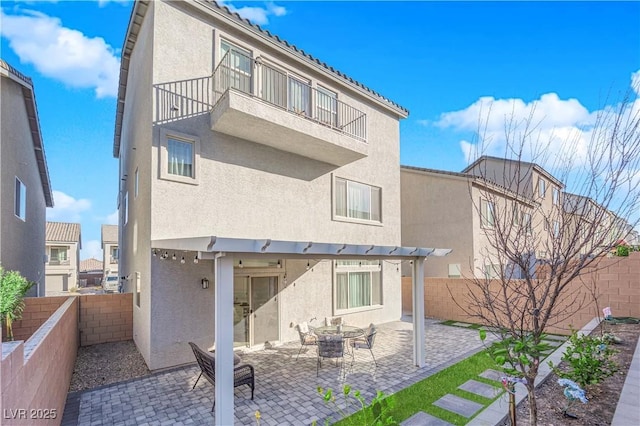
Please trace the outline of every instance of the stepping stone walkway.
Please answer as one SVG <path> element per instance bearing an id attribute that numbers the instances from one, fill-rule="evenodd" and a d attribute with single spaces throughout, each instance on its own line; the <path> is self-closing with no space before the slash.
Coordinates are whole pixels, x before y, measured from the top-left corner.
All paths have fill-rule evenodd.
<path id="1" fill-rule="evenodd" d="M 505 374 L 498 371 L 492 369 L 488 369 L 479 375 L 480 377 L 499 382 L 501 381 L 501 377 Z"/>
<path id="2" fill-rule="evenodd" d="M 484 405 L 451 394 L 447 394 L 433 403 L 434 405 L 462 416 L 468 418 L 472 416 L 484 407 Z"/>
<path id="3" fill-rule="evenodd" d="M 474 324 L 460 322 L 456 322 L 451 324 L 453 326 L 468 328 L 472 326 Z"/>
<path id="4" fill-rule="evenodd" d="M 399 424 L 402 426 L 451 426 L 452 424 L 433 416 L 421 411 L 415 414 L 409 418 Z"/>
<path id="5" fill-rule="evenodd" d="M 500 393 L 500 389 L 485 383 L 479 382 L 475 380 L 469 380 L 457 388 L 489 399 L 492 399 Z"/>

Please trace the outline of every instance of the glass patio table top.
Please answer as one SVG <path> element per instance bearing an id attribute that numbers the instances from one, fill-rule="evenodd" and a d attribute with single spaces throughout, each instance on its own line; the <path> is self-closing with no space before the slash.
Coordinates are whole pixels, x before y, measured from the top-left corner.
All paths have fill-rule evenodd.
<path id="1" fill-rule="evenodd" d="M 342 325 L 339 331 L 339 326 L 331 325 L 333 326 L 324 326 L 315 328 L 313 331 L 316 335 L 342 335 L 344 338 L 349 339 L 355 338 L 364 335 L 364 330 L 360 328 L 354 326 Z"/>

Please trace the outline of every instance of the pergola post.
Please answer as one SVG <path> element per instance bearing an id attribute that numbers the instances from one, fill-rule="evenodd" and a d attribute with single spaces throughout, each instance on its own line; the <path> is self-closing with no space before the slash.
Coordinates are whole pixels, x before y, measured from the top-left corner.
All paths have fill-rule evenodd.
<path id="1" fill-rule="evenodd" d="M 421 257 L 413 261 L 412 280 L 413 308 L 413 329 L 414 333 L 413 358 L 414 364 L 419 367 L 424 367 L 426 363 L 426 342 L 424 320 L 425 316 L 424 301 L 424 266 L 425 258 Z"/>
<path id="2" fill-rule="evenodd" d="M 233 352 L 233 256 L 227 256 L 223 253 L 217 253 L 214 264 L 215 284 L 215 300 L 214 304 L 215 314 L 215 356 L 216 360 L 215 367 L 215 416 L 215 426 L 233 425 L 235 408 L 234 403 L 234 375 Z"/>

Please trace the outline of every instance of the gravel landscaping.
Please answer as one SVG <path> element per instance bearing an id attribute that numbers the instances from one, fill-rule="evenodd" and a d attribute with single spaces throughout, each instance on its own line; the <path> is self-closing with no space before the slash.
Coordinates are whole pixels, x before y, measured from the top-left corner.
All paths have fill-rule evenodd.
<path id="1" fill-rule="evenodd" d="M 79 348 L 70 387 L 69 392 L 79 391 L 128 380 L 150 374 L 145 362 L 135 346 L 134 341 L 125 341 L 99 344 Z"/>

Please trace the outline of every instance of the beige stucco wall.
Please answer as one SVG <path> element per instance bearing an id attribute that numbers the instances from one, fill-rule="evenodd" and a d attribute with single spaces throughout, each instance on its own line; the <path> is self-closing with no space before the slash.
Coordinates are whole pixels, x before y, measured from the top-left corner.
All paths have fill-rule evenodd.
<path id="1" fill-rule="evenodd" d="M 18 271 L 29 280 L 38 283 L 40 295 L 44 295 L 45 273 L 44 263 L 45 245 L 45 200 L 33 146 L 33 142 L 27 118 L 24 98 L 19 84 L 3 76 L 0 80 L 1 95 L 0 100 L 0 133 L 0 176 L 2 184 L 0 186 L 0 263 L 5 269 Z M 14 215 L 15 177 L 19 178 L 26 187 L 26 222 Z M 39 292 L 35 285 L 28 294 L 35 297 Z"/>
<path id="2" fill-rule="evenodd" d="M 405 169 L 401 169 L 402 207 L 402 245 L 426 247 L 451 248 L 452 252 L 444 258 L 428 258 L 425 263 L 425 277 L 448 277 L 448 264 L 460 264 L 462 276 L 469 276 L 473 274 L 472 267 L 474 256 L 474 209 L 470 196 L 470 185 L 467 179 L 463 177 Z M 410 274 L 410 269 L 405 266 L 404 274 Z"/>
<path id="3" fill-rule="evenodd" d="M 209 235 L 242 238 L 266 238 L 287 240 L 396 245 L 400 244 L 399 124 L 397 117 L 364 97 L 351 92 L 315 71 L 291 64 L 289 68 L 339 92 L 339 99 L 367 113 L 368 157 L 340 168 L 248 141 L 213 132 L 208 112 L 154 123 L 158 106 L 157 85 L 210 75 L 213 68 L 214 40 L 218 41 L 223 32 L 208 23 L 177 10 L 175 5 L 153 1 L 146 16 L 132 56 L 125 107 L 120 158 L 121 192 L 129 191 L 128 224 L 123 226 L 123 212 L 120 213 L 121 245 L 120 275 L 128 277 L 124 290 L 135 292 L 135 271 L 140 273 L 140 308 L 134 295 L 134 339 L 150 368 L 156 369 L 194 361 L 187 342 L 192 341 L 208 348 L 214 341 L 213 263 L 210 259 L 193 264 L 194 253 L 177 253 L 178 258 L 185 254 L 187 263 L 151 257 L 151 240 Z M 285 260 L 286 265 L 281 272 L 288 274 L 287 286 L 281 278 L 278 300 L 280 312 L 279 342 L 297 340 L 297 335 L 290 324 L 316 317 L 319 323 L 326 316 L 333 316 L 333 264 L 326 260 L 307 272 L 306 261 Z M 382 224 L 366 224 L 332 220 L 333 181 L 335 176 L 382 187 Z M 163 128 L 200 138 L 201 155 L 197 160 L 199 185 L 193 185 L 160 179 L 160 135 Z M 400 275 L 395 266 L 383 265 L 384 306 L 343 316 L 351 324 L 364 326 L 398 319 L 401 314 Z M 256 42 L 254 52 L 284 59 L 270 47 Z M 136 167 L 139 171 L 139 193 L 137 198 L 132 194 Z M 210 289 L 204 291 L 199 283 L 204 276 L 211 281 Z"/>
<path id="4" fill-rule="evenodd" d="M 118 243 L 109 243 L 105 242 L 103 249 L 103 267 L 105 278 L 107 274 L 118 275 L 119 271 L 118 265 L 119 259 L 115 259 L 112 263 L 111 254 L 111 249 L 114 247 L 118 247 Z"/>
<path id="5" fill-rule="evenodd" d="M 150 236 L 151 219 L 150 207 L 151 191 L 152 91 L 153 25 L 154 5 L 153 1 L 144 20 L 131 57 L 131 66 L 129 70 L 127 85 L 127 94 L 124 111 L 120 153 L 120 167 L 119 176 L 120 194 L 119 229 L 120 257 L 118 267 L 120 276 L 126 277 L 123 283 L 124 291 L 135 293 L 132 299 L 134 324 L 133 338 L 143 357 L 149 362 L 151 349 L 151 324 L 150 309 L 151 303 Z M 123 224 L 124 212 L 122 199 L 127 191 L 129 195 L 128 210 L 128 224 Z M 136 294 L 136 272 L 140 274 L 141 299 L 138 304 Z M 134 193 L 136 168 L 139 174 L 139 189 L 137 198 Z"/>
<path id="6" fill-rule="evenodd" d="M 67 291 L 71 288 L 79 286 L 79 244 L 66 242 L 46 241 L 46 251 L 49 261 L 51 258 L 50 251 L 51 247 L 67 247 L 68 262 L 62 264 L 56 265 L 47 262 L 45 266 L 46 282 L 45 287 L 47 296 L 52 296 L 59 295 L 60 292 Z M 66 289 L 62 284 L 66 282 Z"/>

